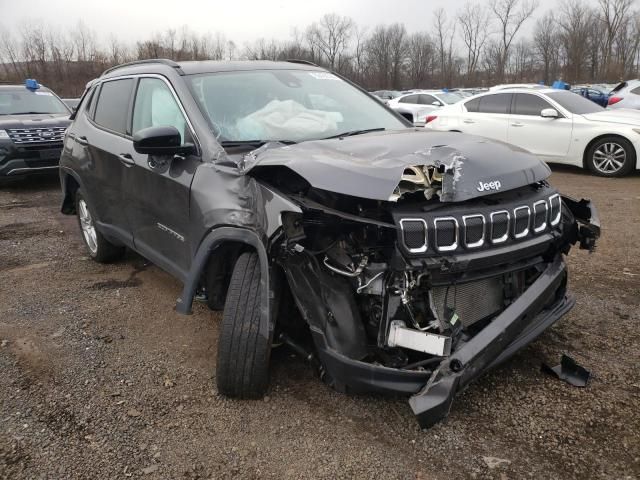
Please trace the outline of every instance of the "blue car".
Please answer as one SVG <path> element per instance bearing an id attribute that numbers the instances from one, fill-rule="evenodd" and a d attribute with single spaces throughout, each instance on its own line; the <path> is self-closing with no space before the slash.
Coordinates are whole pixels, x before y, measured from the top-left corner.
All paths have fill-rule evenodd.
<path id="1" fill-rule="evenodd" d="M 606 107 L 609 99 L 609 94 L 606 92 L 597 88 L 591 87 L 575 87 L 571 91 L 580 95 L 594 102 L 603 107 Z"/>

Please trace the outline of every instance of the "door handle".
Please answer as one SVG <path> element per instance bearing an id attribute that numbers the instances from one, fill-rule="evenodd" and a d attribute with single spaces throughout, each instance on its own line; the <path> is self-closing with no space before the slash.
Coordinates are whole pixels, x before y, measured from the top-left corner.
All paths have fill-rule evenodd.
<path id="1" fill-rule="evenodd" d="M 135 165 L 135 162 L 130 154 L 124 153 L 126 154 L 122 154 L 118 155 L 120 162 L 126 166 L 130 167 Z"/>
<path id="2" fill-rule="evenodd" d="M 516 123 L 511 123 L 511 126 L 516 127 L 523 127 L 524 125 L 525 124 L 518 122 L 514 122 Z"/>
<path id="3" fill-rule="evenodd" d="M 464 118 L 463 123 L 468 124 L 472 124 L 476 123 L 476 122 L 470 119 L 465 119 Z"/>
<path id="4" fill-rule="evenodd" d="M 83 146 L 86 146 L 90 144 L 85 136 L 75 136 L 74 134 L 74 140 L 79 144 Z"/>

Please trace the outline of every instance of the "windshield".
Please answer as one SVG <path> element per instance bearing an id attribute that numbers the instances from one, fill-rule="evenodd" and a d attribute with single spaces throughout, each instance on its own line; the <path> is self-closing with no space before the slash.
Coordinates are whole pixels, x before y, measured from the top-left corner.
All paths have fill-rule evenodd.
<path id="1" fill-rule="evenodd" d="M 33 114 L 69 114 L 67 107 L 51 92 L 42 90 L 32 91 L 25 89 L 20 90 L 0 90 L 0 115 Z"/>
<path id="2" fill-rule="evenodd" d="M 557 91 L 559 92 L 548 93 L 547 96 L 559 104 L 568 111 L 574 114 L 584 114 L 600 112 L 604 110 L 604 108 L 590 100 L 587 99 L 578 94 L 567 91 Z"/>
<path id="3" fill-rule="evenodd" d="M 202 111 L 209 119 L 216 134 L 221 142 L 264 141 L 289 141 L 296 142 L 325 138 L 343 133 L 374 129 L 402 129 L 407 127 L 381 104 L 333 74 L 320 71 L 286 70 L 257 70 L 194 75 L 189 78 L 193 93 Z"/>

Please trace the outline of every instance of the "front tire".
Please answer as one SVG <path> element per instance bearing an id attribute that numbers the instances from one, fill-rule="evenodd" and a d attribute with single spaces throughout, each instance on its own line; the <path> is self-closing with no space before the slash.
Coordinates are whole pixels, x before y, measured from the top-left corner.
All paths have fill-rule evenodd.
<path id="1" fill-rule="evenodd" d="M 587 150 L 586 162 L 588 169 L 593 173 L 599 176 L 608 177 L 621 177 L 631 172 L 635 166 L 636 160 L 636 153 L 631 143 L 626 139 L 619 137 L 610 136 L 598 140 Z"/>
<path id="2" fill-rule="evenodd" d="M 271 347 L 271 338 L 266 338 L 260 334 L 261 310 L 261 290 L 260 286 L 261 272 L 259 258 L 256 252 L 245 252 L 239 256 L 233 269 L 225 303 L 218 344 L 217 367 L 217 386 L 219 393 L 227 396 L 241 398 L 260 398 L 266 393 L 269 382 L 269 362 Z"/>
<path id="3" fill-rule="evenodd" d="M 83 241 L 92 259 L 99 263 L 110 263 L 119 259 L 124 255 L 125 247 L 115 245 L 110 242 L 96 229 L 94 217 L 85 197 L 82 191 L 78 190 L 76 193 L 76 211 L 79 225 Z"/>

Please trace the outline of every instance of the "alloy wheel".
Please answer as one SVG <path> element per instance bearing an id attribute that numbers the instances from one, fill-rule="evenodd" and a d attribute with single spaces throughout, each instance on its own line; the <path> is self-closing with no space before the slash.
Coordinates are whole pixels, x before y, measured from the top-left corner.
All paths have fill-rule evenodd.
<path id="1" fill-rule="evenodd" d="M 97 252 L 97 239 L 95 227 L 87 205 L 84 199 L 80 199 L 78 204 L 80 224 L 85 241 L 91 253 L 94 254 Z"/>
<path id="2" fill-rule="evenodd" d="M 604 174 L 609 175 L 617 173 L 624 166 L 627 154 L 623 146 L 615 142 L 606 142 L 599 146 L 593 153 L 593 164 L 596 170 Z"/>

